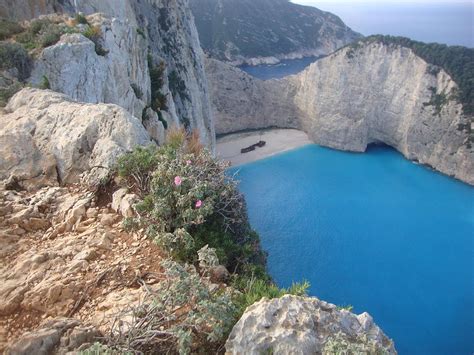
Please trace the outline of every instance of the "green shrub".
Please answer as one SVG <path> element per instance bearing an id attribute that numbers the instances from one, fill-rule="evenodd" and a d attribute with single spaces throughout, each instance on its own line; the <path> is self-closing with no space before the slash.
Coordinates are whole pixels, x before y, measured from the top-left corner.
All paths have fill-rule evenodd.
<path id="1" fill-rule="evenodd" d="M 95 50 L 96 54 L 100 56 L 104 56 L 108 54 L 107 50 L 103 48 L 102 44 L 100 43 L 102 34 L 101 28 L 98 26 L 88 26 L 87 28 L 82 34 L 93 42 L 94 42 L 95 46 Z"/>
<path id="2" fill-rule="evenodd" d="M 23 88 L 23 84 L 16 82 L 15 82 L 10 85 L 4 87 L 0 87 L 0 107 L 5 107 L 8 102 L 10 98 Z"/>
<path id="3" fill-rule="evenodd" d="M 166 67 L 164 62 L 162 61 L 157 65 L 154 64 L 152 56 L 149 53 L 148 58 L 148 66 L 150 75 L 151 89 L 151 107 L 154 111 L 158 112 L 161 110 L 167 110 L 167 100 L 165 95 L 161 91 L 164 84 L 164 74 Z"/>
<path id="4" fill-rule="evenodd" d="M 55 44 L 59 41 L 61 36 L 63 32 L 63 29 L 59 26 L 55 24 L 51 24 L 47 26 L 44 26 L 39 34 L 37 39 L 38 43 L 41 48 L 45 48 L 51 46 Z"/>
<path id="5" fill-rule="evenodd" d="M 89 24 L 87 18 L 81 13 L 77 13 L 75 17 L 75 22 L 78 24 L 88 25 Z"/>
<path id="6" fill-rule="evenodd" d="M 0 19 L 0 41 L 11 38 L 12 36 L 22 32 L 24 29 L 21 25 L 16 22 L 11 21 L 7 19 Z"/>
<path id="7" fill-rule="evenodd" d="M 143 93 L 142 91 L 137 84 L 133 83 L 131 84 L 132 90 L 133 90 L 135 95 L 138 99 L 142 99 L 143 95 Z"/>
<path id="8" fill-rule="evenodd" d="M 51 88 L 50 85 L 49 79 L 44 75 L 43 74 L 42 80 L 40 86 L 41 89 L 49 89 Z"/>
<path id="9" fill-rule="evenodd" d="M 334 336 L 329 339 L 325 344 L 322 353 L 324 355 L 340 355 L 361 354 L 380 355 L 387 354 L 385 350 L 377 345 L 376 341 L 369 339 L 365 336 L 360 337 L 355 339 L 348 339 L 344 333 L 340 332 Z"/>
<path id="10" fill-rule="evenodd" d="M 124 155 L 119 158 L 116 165 L 116 169 L 119 176 L 125 179 L 125 183 L 129 189 L 136 192 L 141 195 L 148 193 L 150 186 L 151 177 L 158 164 L 157 157 L 158 151 L 156 147 L 152 145 L 145 147 L 138 147 L 131 152 Z"/>
<path id="11" fill-rule="evenodd" d="M 105 345 L 97 342 L 93 344 L 88 348 L 79 352 L 79 355 L 129 355 L 127 354 L 132 355 L 132 353 L 128 353 L 116 351 Z"/>
<path id="12" fill-rule="evenodd" d="M 0 69 L 3 70 L 15 68 L 18 70 L 18 76 L 20 81 L 26 80 L 30 75 L 32 67 L 32 61 L 27 51 L 20 45 L 16 43 L 0 42 Z"/>
<path id="13" fill-rule="evenodd" d="M 238 316 L 240 317 L 247 307 L 264 298 L 272 299 L 281 297 L 287 294 L 298 296 L 307 296 L 307 292 L 310 286 L 310 284 L 306 281 L 299 283 L 294 283 L 289 289 L 279 288 L 269 280 L 252 277 L 248 278 L 242 277 L 236 281 L 232 285 L 242 292 L 236 298 L 235 302 L 238 307 Z"/>
<path id="14" fill-rule="evenodd" d="M 149 354 L 172 353 L 188 354 L 193 350 L 198 350 L 202 353 L 216 353 L 218 348 L 222 345 L 235 322 L 235 307 L 232 301 L 233 293 L 230 289 L 215 290 L 211 291 L 208 284 L 204 283 L 194 267 L 187 265 L 182 265 L 170 260 L 161 263 L 163 270 L 162 281 L 152 289 L 147 287 L 147 295 L 141 304 L 126 310 L 118 317 L 124 321 L 114 323 L 108 343 L 109 347 L 122 351 L 128 352 Z"/>

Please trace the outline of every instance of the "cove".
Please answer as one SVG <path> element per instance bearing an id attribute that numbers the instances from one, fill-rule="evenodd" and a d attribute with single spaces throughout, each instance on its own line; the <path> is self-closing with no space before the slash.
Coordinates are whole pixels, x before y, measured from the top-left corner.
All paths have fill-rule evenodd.
<path id="1" fill-rule="evenodd" d="M 284 77 L 290 75 L 296 74 L 302 71 L 308 66 L 312 63 L 321 58 L 322 57 L 304 57 L 300 59 L 295 59 L 281 60 L 280 63 L 273 65 L 269 65 L 265 64 L 253 66 L 245 65 L 239 67 L 240 69 L 257 78 L 262 80 L 279 79 Z"/>
<path id="2" fill-rule="evenodd" d="M 230 169 L 229 173 L 234 174 L 246 199 L 251 225 L 259 232 L 263 247 L 268 253 L 268 270 L 280 287 L 288 287 L 294 281 L 308 280 L 311 284 L 310 294 L 337 305 L 352 305 L 356 313 L 369 312 L 385 333 L 395 341 L 396 348 L 400 354 L 472 354 L 474 350 L 474 188 L 407 160 L 393 149 L 383 146 L 372 146 L 363 154 L 336 151 L 315 145 L 309 145 L 292 151 Z"/>

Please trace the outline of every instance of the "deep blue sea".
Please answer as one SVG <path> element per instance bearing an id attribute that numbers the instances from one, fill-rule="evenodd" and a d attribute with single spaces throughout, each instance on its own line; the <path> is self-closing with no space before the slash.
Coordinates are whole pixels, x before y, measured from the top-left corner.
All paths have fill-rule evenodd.
<path id="1" fill-rule="evenodd" d="M 337 15 L 352 29 L 365 35 L 380 34 L 403 36 L 425 42 L 436 42 L 451 45 L 459 45 L 474 47 L 474 2 L 470 0 L 433 0 L 429 1 L 417 0 L 410 1 L 396 0 L 385 0 L 381 1 L 369 0 L 357 0 L 353 1 L 345 0 L 293 0 L 292 2 L 314 6 Z"/>
<path id="2" fill-rule="evenodd" d="M 240 66 L 242 70 L 253 76 L 263 80 L 275 79 L 279 79 L 284 77 L 290 75 L 296 74 L 304 70 L 310 64 L 318 59 L 318 57 L 304 57 L 306 58 L 287 60 L 283 60 L 279 63 L 275 65 L 266 65 L 250 66 L 246 65 Z"/>
<path id="3" fill-rule="evenodd" d="M 308 146 L 256 162 L 233 168 L 247 201 L 251 224 L 259 232 L 264 249 L 269 253 L 268 262 L 269 271 L 279 286 L 286 287 L 295 281 L 306 279 L 311 283 L 310 294 L 338 305 L 352 305 L 356 313 L 369 312 L 381 328 L 393 339 L 400 354 L 461 354 L 470 355 L 474 350 L 474 188 L 466 184 L 410 162 L 393 149 L 382 146 L 373 146 L 364 154 L 337 151 L 314 145 Z"/>

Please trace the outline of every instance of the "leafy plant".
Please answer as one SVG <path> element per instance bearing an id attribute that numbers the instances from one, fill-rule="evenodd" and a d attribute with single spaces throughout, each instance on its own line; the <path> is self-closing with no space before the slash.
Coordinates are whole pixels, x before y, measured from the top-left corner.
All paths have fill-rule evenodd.
<path id="1" fill-rule="evenodd" d="M 108 341 L 108 346 L 114 349 L 136 353 L 163 353 L 178 352 L 182 354 L 188 354 L 199 347 L 200 351 L 204 353 L 215 353 L 217 349 L 224 340 L 235 322 L 235 307 L 232 301 L 233 293 L 231 289 L 219 289 L 212 291 L 203 281 L 193 266 L 180 264 L 170 260 L 161 263 L 163 270 L 162 281 L 155 287 L 145 287 L 147 294 L 142 303 L 125 310 L 118 318 L 120 321 L 114 322 Z"/>
<path id="2" fill-rule="evenodd" d="M 167 100 L 165 95 L 161 91 L 164 84 L 164 73 L 166 68 L 165 64 L 166 63 L 162 61 L 156 66 L 150 53 L 148 56 L 148 64 L 150 76 L 151 88 L 151 107 L 154 111 L 158 112 L 161 110 L 167 110 Z"/>
<path id="3" fill-rule="evenodd" d="M 131 87 L 134 92 L 135 96 L 139 99 L 141 99 L 143 97 L 143 93 L 139 86 L 137 84 L 133 83 L 132 82 Z"/>
<path id="4" fill-rule="evenodd" d="M 376 341 L 369 339 L 365 336 L 362 336 L 355 339 L 349 339 L 344 333 L 340 332 L 335 335 L 336 336 L 330 338 L 326 343 L 322 351 L 322 355 L 346 355 L 359 354 L 382 355 L 387 353 L 384 349 L 377 345 Z"/>
<path id="5" fill-rule="evenodd" d="M 2 41 L 10 38 L 14 35 L 22 32 L 24 29 L 21 25 L 16 22 L 8 20 L 9 19 L 0 19 L 0 41 Z"/>
<path id="6" fill-rule="evenodd" d="M 95 50 L 96 54 L 100 56 L 104 56 L 108 54 L 108 50 L 104 49 L 100 41 L 101 41 L 102 32 L 100 26 L 88 26 L 87 28 L 82 34 L 93 42 L 94 42 L 95 46 Z"/>
<path id="7" fill-rule="evenodd" d="M 89 24 L 87 18 L 81 13 L 77 13 L 75 17 L 75 23 L 80 24 L 87 25 Z"/>
<path id="8" fill-rule="evenodd" d="M 244 312 L 247 307 L 264 298 L 272 299 L 281 297 L 287 294 L 298 296 L 307 296 L 307 292 L 310 286 L 309 282 L 305 281 L 301 283 L 294 283 L 289 289 L 279 288 L 273 283 L 267 280 L 251 277 L 236 282 L 234 286 L 237 286 L 242 293 L 236 297 L 236 303 L 239 307 L 239 316 Z"/>
<path id="9" fill-rule="evenodd" d="M 31 58 L 28 53 L 20 44 L 7 42 L 0 42 L 0 70 L 5 70 L 15 68 L 18 70 L 18 74 L 19 80 L 23 80 L 27 79 L 30 75 L 33 63 Z"/>
<path id="10" fill-rule="evenodd" d="M 40 86 L 41 89 L 49 89 L 51 88 L 50 85 L 49 79 L 44 75 L 43 74 L 42 80 Z"/>

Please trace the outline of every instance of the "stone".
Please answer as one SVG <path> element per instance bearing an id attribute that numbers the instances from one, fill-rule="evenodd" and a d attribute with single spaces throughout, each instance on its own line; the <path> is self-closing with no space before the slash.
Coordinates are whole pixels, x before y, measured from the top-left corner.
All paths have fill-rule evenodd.
<path id="1" fill-rule="evenodd" d="M 210 276 L 211 282 L 216 283 L 224 283 L 228 281 L 230 277 L 230 274 L 226 267 L 222 265 L 217 265 L 219 266 L 211 267 L 210 270 Z"/>
<path id="2" fill-rule="evenodd" d="M 86 249 L 85 249 L 74 256 L 73 260 L 78 260 L 78 261 L 82 260 L 89 261 L 94 259 L 97 255 L 95 248 L 88 248 Z"/>
<path id="3" fill-rule="evenodd" d="M 128 189 L 124 188 L 121 188 L 113 193 L 112 196 L 112 203 L 111 207 L 115 212 L 119 212 L 120 211 L 120 207 L 122 200 L 127 193 L 128 193 Z"/>
<path id="4" fill-rule="evenodd" d="M 111 214 L 104 214 L 101 216 L 100 223 L 104 226 L 109 226 L 113 225 L 116 221 L 117 219 L 117 215 Z"/>
<path id="5" fill-rule="evenodd" d="M 234 327 L 231 332 L 226 343 L 226 354 L 243 354 L 256 355 L 270 352 L 274 354 L 320 354 L 324 352 L 325 344 L 339 336 L 353 344 L 375 344 L 381 353 L 392 354 L 397 354 L 393 343 L 371 319 L 366 313 L 361 315 L 357 316 L 345 310 L 338 310 L 336 306 L 327 303 L 314 298 L 286 295 L 282 297 L 270 300 L 265 298 L 247 308 L 244 314 Z"/>
<path id="6" fill-rule="evenodd" d="M 123 217 L 132 217 L 136 214 L 133 208 L 134 204 L 138 202 L 139 201 L 138 197 L 134 194 L 128 194 L 126 195 L 125 195 L 121 202 L 120 207 L 120 212 Z"/>
<path id="7" fill-rule="evenodd" d="M 32 354 L 39 355 L 46 355 L 54 353 L 60 354 L 64 354 L 69 351 L 75 350 L 85 343 L 91 344 L 101 335 L 96 329 L 90 326 L 84 326 L 79 320 L 68 318 L 57 318 L 47 322 L 35 330 L 24 334 L 13 344 L 7 348 L 5 353 L 9 355 L 28 355 Z"/>
<path id="8" fill-rule="evenodd" d="M 81 175 L 86 180 L 97 181 L 104 176 L 120 154 L 133 149 L 137 145 L 146 145 L 150 143 L 149 136 L 141 122 L 121 107 L 113 105 L 76 103 L 64 95 L 47 90 L 27 88 L 13 96 L 6 108 L 7 115 L 0 115 L 3 125 L 0 129 L 0 179 L 6 179 L 13 175 L 21 177 L 24 183 L 36 186 L 44 183 L 51 184 L 79 182 Z M 38 176 L 43 178 L 38 183 Z"/>

